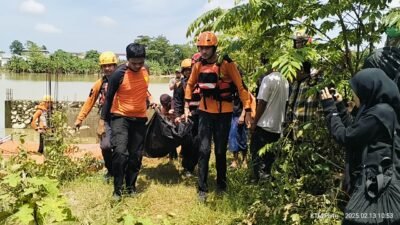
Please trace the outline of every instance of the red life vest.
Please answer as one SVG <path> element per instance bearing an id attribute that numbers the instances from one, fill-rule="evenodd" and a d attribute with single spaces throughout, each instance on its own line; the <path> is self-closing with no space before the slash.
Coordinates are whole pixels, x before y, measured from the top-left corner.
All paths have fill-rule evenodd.
<path id="1" fill-rule="evenodd" d="M 233 98 L 232 97 L 235 92 L 235 86 L 231 80 L 225 80 L 220 77 L 220 65 L 215 63 L 213 64 L 202 64 L 200 70 L 198 80 L 198 84 L 201 94 L 201 96 L 206 97 L 211 97 L 219 101 L 226 101 L 231 102 Z"/>
<path id="2" fill-rule="evenodd" d="M 99 99 L 98 103 L 100 108 L 104 105 L 106 99 L 106 95 L 108 87 L 108 81 L 104 78 L 103 77 L 103 82 L 101 88 L 100 87 Z"/>
<path id="3" fill-rule="evenodd" d="M 192 97 L 190 101 L 189 102 L 189 107 L 192 108 L 192 107 L 195 108 L 196 106 L 196 108 L 200 105 L 201 95 L 201 91 L 199 87 L 200 86 L 196 84 L 194 89 L 192 93 Z"/>

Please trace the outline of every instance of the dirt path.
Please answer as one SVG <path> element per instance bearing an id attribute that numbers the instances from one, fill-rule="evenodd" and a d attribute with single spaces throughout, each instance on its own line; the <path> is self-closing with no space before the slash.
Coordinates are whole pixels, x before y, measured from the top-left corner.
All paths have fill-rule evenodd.
<path id="1" fill-rule="evenodd" d="M 13 140 L 15 141 L 8 141 L 4 143 L 0 144 L 0 153 L 3 158 L 8 158 L 18 154 L 21 148 L 27 150 L 29 157 L 39 163 L 42 163 L 44 159 L 43 155 L 37 152 L 39 144 L 34 142 L 26 142 L 22 145 L 21 142 Z M 98 144 L 76 144 L 78 150 L 70 155 L 75 158 L 81 157 L 86 154 L 89 154 L 96 158 L 100 160 L 102 159 L 101 151 Z"/>

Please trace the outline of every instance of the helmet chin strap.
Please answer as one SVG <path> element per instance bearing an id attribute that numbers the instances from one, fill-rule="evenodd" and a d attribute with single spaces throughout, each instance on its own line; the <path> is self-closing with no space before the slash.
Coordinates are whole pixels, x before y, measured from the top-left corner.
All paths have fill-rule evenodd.
<path id="1" fill-rule="evenodd" d="M 213 46 L 213 54 L 210 58 L 214 56 L 215 54 L 216 56 L 216 52 L 217 46 Z"/>

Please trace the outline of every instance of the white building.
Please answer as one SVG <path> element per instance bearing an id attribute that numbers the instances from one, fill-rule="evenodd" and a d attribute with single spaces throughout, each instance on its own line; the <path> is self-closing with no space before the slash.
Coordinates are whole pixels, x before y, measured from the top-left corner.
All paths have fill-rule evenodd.
<path id="1" fill-rule="evenodd" d="M 7 64 L 11 57 L 11 55 L 7 54 L 5 54 L 5 52 L 0 50 L 0 67 L 3 67 Z"/>

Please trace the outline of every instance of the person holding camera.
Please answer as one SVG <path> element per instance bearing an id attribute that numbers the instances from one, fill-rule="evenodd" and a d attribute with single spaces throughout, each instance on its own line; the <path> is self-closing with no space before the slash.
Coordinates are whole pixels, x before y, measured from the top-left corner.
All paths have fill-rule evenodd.
<path id="1" fill-rule="evenodd" d="M 362 162 L 362 154 L 364 149 L 367 148 L 367 155 L 374 155 L 373 159 L 377 161 L 372 163 L 377 163 L 381 158 L 390 153 L 392 146 L 392 141 L 393 126 L 397 120 L 398 114 L 400 111 L 400 94 L 396 85 L 382 70 L 374 68 L 360 70 L 350 81 L 350 85 L 353 91 L 353 99 L 359 110 L 354 120 L 346 108 L 341 95 L 332 91 L 327 87 L 321 91 L 321 102 L 327 123 L 329 132 L 338 143 L 346 147 L 345 186 L 347 193 L 351 194 L 361 178 Z M 335 94 L 333 97 L 331 93 Z"/>

